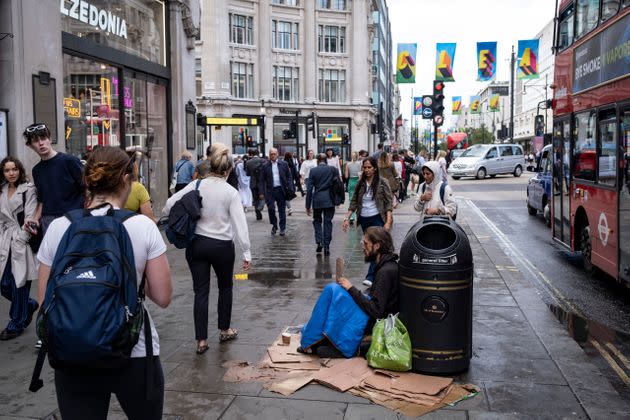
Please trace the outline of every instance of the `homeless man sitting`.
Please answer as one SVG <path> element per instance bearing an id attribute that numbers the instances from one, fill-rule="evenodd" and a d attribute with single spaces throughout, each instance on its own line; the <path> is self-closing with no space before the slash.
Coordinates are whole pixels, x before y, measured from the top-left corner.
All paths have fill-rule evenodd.
<path id="1" fill-rule="evenodd" d="M 365 262 L 376 262 L 375 277 L 372 286 L 364 293 L 353 286 L 348 279 L 341 277 L 337 281 L 326 286 L 315 305 L 310 319 L 302 330 L 301 347 L 297 350 L 306 353 L 315 353 L 323 358 L 342 357 L 350 358 L 356 356 L 364 334 L 370 335 L 375 321 L 398 312 L 398 270 L 397 257 L 390 233 L 381 227 L 368 227 L 365 232 L 362 242 Z"/>

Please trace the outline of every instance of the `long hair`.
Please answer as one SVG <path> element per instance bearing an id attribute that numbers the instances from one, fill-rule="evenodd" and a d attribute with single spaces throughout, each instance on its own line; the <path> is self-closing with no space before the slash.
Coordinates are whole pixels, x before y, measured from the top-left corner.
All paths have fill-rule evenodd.
<path id="1" fill-rule="evenodd" d="M 380 178 L 377 165 L 377 162 L 375 158 L 370 155 L 363 160 L 362 164 L 367 161 L 373 166 L 374 170 L 374 174 L 370 185 L 368 188 L 366 179 L 365 172 L 361 171 L 361 176 L 355 187 L 354 193 L 358 198 L 358 192 L 362 186 L 365 188 L 366 192 L 370 190 L 373 192 L 377 189 L 380 182 Z"/>
<path id="2" fill-rule="evenodd" d="M 390 254 L 395 253 L 395 249 L 392 238 L 391 234 L 387 231 L 381 227 L 371 226 L 366 229 L 365 234 L 371 243 L 380 245 L 378 253 L 382 255 Z"/>
<path id="3" fill-rule="evenodd" d="M 387 168 L 391 166 L 391 162 L 389 160 L 390 155 L 386 152 L 384 151 L 379 155 L 378 164 L 378 168 Z"/>
<path id="4" fill-rule="evenodd" d="M 0 163 L 1 178 L 0 185 L 8 184 L 8 182 L 4 175 L 4 169 L 6 164 L 10 162 L 14 163 L 19 172 L 18 178 L 16 182 L 16 186 L 20 185 L 20 184 L 28 182 L 28 178 L 26 174 L 25 168 L 20 160 L 11 156 L 6 156 Z"/>

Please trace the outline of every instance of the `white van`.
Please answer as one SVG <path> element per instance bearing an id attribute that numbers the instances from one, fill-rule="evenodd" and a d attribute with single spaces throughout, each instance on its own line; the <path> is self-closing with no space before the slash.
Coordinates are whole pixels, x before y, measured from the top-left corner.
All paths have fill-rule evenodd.
<path id="1" fill-rule="evenodd" d="M 451 163 L 448 169 L 448 174 L 455 180 L 465 176 L 471 176 L 479 179 L 483 179 L 487 176 L 493 177 L 499 174 L 512 174 L 516 177 L 520 177 L 526 165 L 523 151 L 521 146 L 516 144 L 478 144 L 469 147 L 457 158 Z"/>

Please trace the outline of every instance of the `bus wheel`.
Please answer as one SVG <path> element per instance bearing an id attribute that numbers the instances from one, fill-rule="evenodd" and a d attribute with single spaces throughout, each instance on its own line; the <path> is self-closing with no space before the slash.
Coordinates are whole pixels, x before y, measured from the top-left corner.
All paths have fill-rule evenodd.
<path id="1" fill-rule="evenodd" d="M 484 179 L 486 176 L 486 172 L 485 168 L 479 168 L 478 172 L 477 170 L 476 178 L 479 179 Z"/>
<path id="2" fill-rule="evenodd" d="M 592 245 L 591 241 L 590 228 L 589 226 L 585 226 L 582 230 L 581 234 L 580 249 L 582 253 L 583 259 L 583 266 L 585 271 L 589 274 L 594 274 L 595 268 L 592 262 Z"/>

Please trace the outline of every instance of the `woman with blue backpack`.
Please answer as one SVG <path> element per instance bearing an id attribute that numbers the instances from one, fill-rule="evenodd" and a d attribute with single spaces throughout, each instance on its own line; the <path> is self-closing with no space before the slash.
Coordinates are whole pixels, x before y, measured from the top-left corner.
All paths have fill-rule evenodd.
<path id="1" fill-rule="evenodd" d="M 160 346 L 156 328 L 143 303 L 145 296 L 164 309 L 171 303 L 172 287 L 169 264 L 166 255 L 166 246 L 154 221 L 145 216 L 123 209 L 131 190 L 134 160 L 118 147 L 101 147 L 94 151 L 85 164 L 84 180 L 90 199 L 86 208 L 71 211 L 51 223 L 39 250 L 39 300 L 41 307 L 37 322 L 38 334 L 43 341 L 30 390 L 35 391 L 43 385 L 38 378 L 46 351 L 55 373 L 56 394 L 61 416 L 64 420 L 106 418 L 112 392 L 116 396 L 128 419 L 161 419 L 164 395 L 164 378 L 160 360 Z"/>

